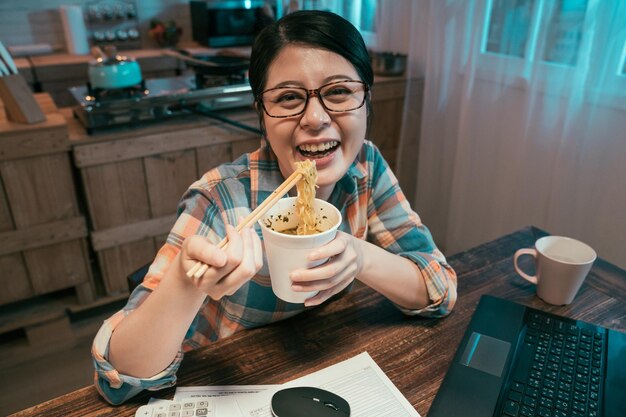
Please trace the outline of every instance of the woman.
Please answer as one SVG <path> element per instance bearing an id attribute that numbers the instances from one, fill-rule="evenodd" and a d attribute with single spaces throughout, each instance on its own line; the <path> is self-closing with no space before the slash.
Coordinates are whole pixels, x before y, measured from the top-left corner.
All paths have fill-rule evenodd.
<path id="1" fill-rule="evenodd" d="M 97 372 L 96 385 L 103 396 L 112 403 L 120 403 L 144 389 L 158 389 L 173 385 L 183 352 L 228 336 L 237 331 L 284 319 L 321 303 L 350 286 L 357 279 L 385 296 L 407 314 L 440 317 L 448 314 L 456 299 L 456 275 L 436 248 L 429 232 L 407 203 L 393 174 L 375 146 L 365 138 L 370 110 L 370 87 L 373 76 L 366 47 L 358 31 L 343 18 L 328 12 L 304 11 L 290 14 L 263 30 L 253 45 L 249 75 L 264 138 L 261 149 L 210 171 L 190 187 L 180 204 L 178 219 L 141 285 L 133 292 L 126 307 L 105 322 L 95 339 L 93 349 Z M 330 257 L 330 261 L 316 268 L 295 271 L 290 275 L 295 291 L 320 290 L 303 305 L 286 303 L 272 293 L 258 230 L 245 229 L 238 233 L 231 225 L 251 212 L 294 171 L 294 162 L 314 158 L 318 171 L 318 197 L 328 201 L 341 210 L 344 220 L 336 239 L 310 254 L 311 261 Z M 202 277 L 189 279 L 185 274 L 198 260 L 211 266 Z M 230 243 L 222 250 L 215 245 L 226 235 Z"/>

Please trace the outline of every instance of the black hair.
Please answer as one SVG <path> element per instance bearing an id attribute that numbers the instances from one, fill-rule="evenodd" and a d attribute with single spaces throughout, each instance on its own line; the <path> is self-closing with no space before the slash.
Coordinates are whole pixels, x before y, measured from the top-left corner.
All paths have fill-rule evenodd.
<path id="1" fill-rule="evenodd" d="M 330 51 L 339 54 L 352 64 L 362 81 L 371 86 L 373 81 L 373 73 L 368 52 L 362 37 L 359 32 L 350 22 L 338 15 L 327 11 L 311 10 L 304 10 L 291 13 L 264 28 L 255 39 L 252 49 L 249 72 L 249 81 L 255 98 L 264 90 L 267 79 L 267 71 L 271 64 L 284 46 L 291 44 L 301 44 Z"/>

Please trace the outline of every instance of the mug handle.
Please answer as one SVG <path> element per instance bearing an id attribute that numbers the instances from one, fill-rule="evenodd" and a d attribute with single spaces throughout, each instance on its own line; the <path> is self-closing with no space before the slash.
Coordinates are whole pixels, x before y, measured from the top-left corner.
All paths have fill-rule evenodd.
<path id="1" fill-rule="evenodd" d="M 517 273 L 522 277 L 532 283 L 536 285 L 538 284 L 537 276 L 532 276 L 524 273 L 518 265 L 518 258 L 523 255 L 532 255 L 536 260 L 537 254 L 537 250 L 530 248 L 523 248 L 525 249 L 520 249 L 515 252 L 514 259 L 514 267 Z"/>

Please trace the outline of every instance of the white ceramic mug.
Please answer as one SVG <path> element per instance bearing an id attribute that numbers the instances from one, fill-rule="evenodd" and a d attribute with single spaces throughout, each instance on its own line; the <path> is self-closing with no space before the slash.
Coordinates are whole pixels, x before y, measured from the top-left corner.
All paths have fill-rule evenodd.
<path id="1" fill-rule="evenodd" d="M 325 263 L 327 259 L 309 262 L 308 255 L 315 249 L 331 241 L 335 237 L 337 229 L 342 221 L 342 216 L 338 209 L 328 202 L 317 199 L 313 200 L 319 229 L 323 232 L 310 235 L 291 235 L 280 232 L 297 227 L 299 219 L 295 210 L 295 196 L 279 200 L 259 221 L 262 231 L 264 244 L 270 275 L 272 289 L 276 296 L 285 301 L 293 303 L 303 303 L 307 299 L 315 295 L 318 291 L 308 292 L 296 292 L 291 289 L 292 282 L 289 276 L 293 270 L 298 269 L 310 268 Z"/>
<path id="2" fill-rule="evenodd" d="M 537 240 L 534 248 L 519 249 L 514 256 L 514 266 L 517 273 L 524 278 L 537 286 L 536 291 L 538 296 L 548 303 L 556 305 L 565 305 L 572 302 L 597 257 L 596 252 L 587 244 L 571 238 L 559 236 L 546 236 Z M 530 255 L 535 258 L 536 276 L 531 276 L 523 272 L 518 265 L 518 258 L 523 255 Z"/>

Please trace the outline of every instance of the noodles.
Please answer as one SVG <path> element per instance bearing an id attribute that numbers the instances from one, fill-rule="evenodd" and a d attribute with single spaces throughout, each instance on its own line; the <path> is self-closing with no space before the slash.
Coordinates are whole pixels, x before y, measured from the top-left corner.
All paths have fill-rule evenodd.
<path id="1" fill-rule="evenodd" d="M 314 161 L 310 160 L 306 160 L 301 162 L 295 162 L 297 172 L 303 173 L 302 178 L 297 184 L 296 214 L 298 215 L 299 219 L 297 230 L 297 235 L 307 235 L 319 233 L 316 227 L 316 219 L 314 207 L 315 192 L 317 177 L 317 172 Z"/>

